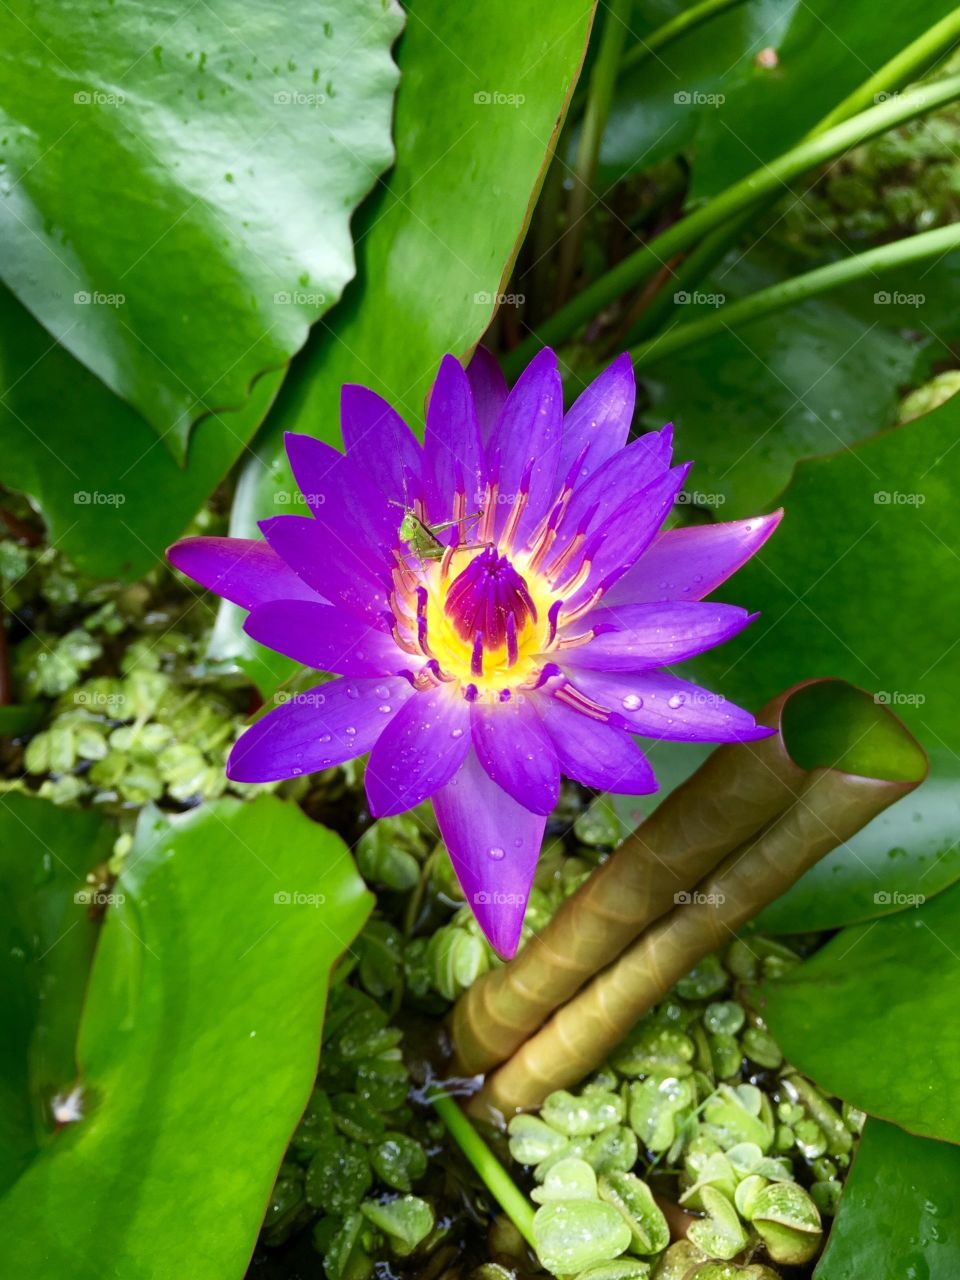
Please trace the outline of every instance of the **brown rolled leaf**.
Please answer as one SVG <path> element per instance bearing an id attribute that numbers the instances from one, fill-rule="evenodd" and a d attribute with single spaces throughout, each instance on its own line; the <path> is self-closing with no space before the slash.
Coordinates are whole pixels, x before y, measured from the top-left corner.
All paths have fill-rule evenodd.
<path id="1" fill-rule="evenodd" d="M 539 1105 L 552 1090 L 573 1085 L 598 1066 L 640 1018 L 703 957 L 727 943 L 741 926 L 787 889 L 820 858 L 852 836 L 881 811 L 913 789 L 926 775 L 926 758 L 921 747 L 888 709 L 844 682 L 817 681 L 791 690 L 779 700 L 779 742 L 798 766 L 806 766 L 804 780 L 793 802 L 762 830 L 740 845 L 680 904 L 645 930 L 641 937 L 562 1009 L 493 1075 L 470 1103 L 473 1114 L 498 1117 Z M 832 723 L 828 716 L 839 711 L 844 723 Z M 814 765 L 818 757 L 831 765 Z"/>
<path id="2" fill-rule="evenodd" d="M 806 771 L 792 760 L 779 734 L 761 741 L 719 747 L 688 780 L 669 794 L 635 833 L 563 904 L 548 925 L 508 964 L 483 976 L 464 993 L 452 1013 L 452 1029 L 457 1071 L 468 1076 L 482 1072 L 506 1059 L 594 974 L 611 962 L 651 923 L 673 905 L 676 893 L 692 889 L 717 863 L 785 809 L 805 782 Z M 792 690 L 772 701 L 758 716 L 759 722 L 779 729 L 782 706 Z"/>

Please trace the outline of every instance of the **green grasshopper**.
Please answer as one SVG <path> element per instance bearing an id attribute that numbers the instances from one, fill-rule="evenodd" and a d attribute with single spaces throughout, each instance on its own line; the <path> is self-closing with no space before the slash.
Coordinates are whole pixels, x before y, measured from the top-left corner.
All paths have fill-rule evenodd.
<path id="1" fill-rule="evenodd" d="M 457 526 L 466 520 L 478 518 L 479 513 L 456 520 L 447 521 L 431 526 L 426 524 L 410 508 L 404 508 L 404 513 L 398 533 L 401 542 L 410 548 L 408 554 L 416 555 L 421 563 L 425 561 L 441 561 L 447 548 L 436 535 L 444 530 Z M 402 506 L 394 501 L 393 505 Z"/>

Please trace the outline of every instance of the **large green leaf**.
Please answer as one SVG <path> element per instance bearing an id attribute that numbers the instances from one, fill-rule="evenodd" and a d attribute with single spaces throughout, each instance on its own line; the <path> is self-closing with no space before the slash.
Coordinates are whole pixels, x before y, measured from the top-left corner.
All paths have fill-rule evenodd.
<path id="1" fill-rule="evenodd" d="M 697 138 L 691 196 L 695 198 L 712 195 L 786 150 L 852 91 L 904 47 L 954 8 L 953 0 L 888 0 L 881 8 L 870 0 L 806 0 L 789 8 L 786 29 L 771 29 L 763 44 L 777 50 L 776 66 L 752 64 L 742 76 L 730 78 L 724 86 L 725 100 L 717 110 L 703 113 Z"/>
<path id="2" fill-rule="evenodd" d="M 960 886 L 955 886 L 909 912 L 846 929 L 782 981 L 765 988 L 767 1020 L 788 1059 L 828 1091 L 877 1116 L 892 1121 L 919 1135 L 960 1142 L 960 1028 L 956 1016 L 956 992 L 960 977 L 960 957 L 955 949 L 960 925 Z"/>
<path id="3" fill-rule="evenodd" d="M 5 288 L 0 285 L 0 378 L 5 391 L 0 397 L 0 482 L 31 494 L 47 521 L 49 541 L 92 576 L 136 578 L 152 569 L 166 546 L 180 534 L 243 450 L 265 414 L 282 379 L 283 370 L 268 373 L 256 383 L 250 400 L 239 412 L 207 415 L 194 428 L 185 469 L 181 469 L 143 418 L 58 345 Z"/>
<path id="4" fill-rule="evenodd" d="M 48 1129 L 49 1104 L 57 1089 L 75 1075 L 75 1032 L 98 930 L 87 910 L 73 899 L 88 872 L 110 855 L 113 826 L 98 813 L 66 810 L 29 795 L 0 795 L 0 874 L 3 908 L 0 912 L 0 1003 L 4 1011 L 4 1032 L 0 1046 L 0 1189 L 5 1189 L 36 1155 L 41 1134 Z"/>
<path id="5" fill-rule="evenodd" d="M 752 60 L 760 50 L 778 42 L 788 27 L 798 0 L 749 0 L 726 9 L 641 61 L 627 66 L 619 77 L 611 113 L 601 146 L 599 182 L 612 183 L 681 152 L 693 142 L 708 117 L 723 120 L 724 106 L 735 85 L 756 73 Z M 632 25 L 639 40 L 691 4 L 643 0 Z"/>
<path id="6" fill-rule="evenodd" d="M 593 0 L 558 0 L 547 7 L 532 0 L 489 0 L 483 5 L 452 6 L 440 0 L 419 0 L 410 7 L 407 28 L 398 52 L 401 75 L 395 128 L 397 162 L 382 190 L 365 205 L 358 219 L 358 276 L 335 311 L 295 361 L 245 482 L 244 499 L 235 512 L 232 533 L 250 536 L 257 518 L 277 513 L 276 494 L 289 497 L 292 483 L 281 445 L 284 429 L 309 433 L 339 445 L 339 396 L 342 383 L 361 382 L 381 393 L 416 425 L 422 418 L 424 398 L 444 352 L 467 353 L 487 328 L 509 272 L 584 52 L 592 18 Z M 223 626 L 218 637 L 218 657 L 249 652 L 235 625 L 233 646 Z"/>
<path id="7" fill-rule="evenodd" d="M 306 1102 L 316 1069 L 329 967 L 357 934 L 372 903 L 340 838 L 309 821 L 297 807 L 266 795 L 249 804 L 225 799 L 175 819 L 146 810 L 109 908 L 92 970 L 77 1047 L 83 1118 L 55 1133 L 47 1131 L 41 1152 L 0 1203 L 0 1258 L 4 1275 L 101 1280 L 105 1264 L 127 1280 L 179 1275 L 222 1280 L 243 1275 L 284 1148 Z"/>
<path id="8" fill-rule="evenodd" d="M 873 1118 L 867 1122 L 824 1253 L 815 1273 L 817 1280 L 955 1280 L 960 1273 L 960 1201 L 956 1195 L 960 1180 L 960 1152 L 954 1146 L 915 1137 Z"/>
<path id="9" fill-rule="evenodd" d="M 906 905 L 903 895 L 934 895 L 960 876 L 956 819 L 960 796 L 957 780 L 960 733 L 954 709 L 960 696 L 955 620 L 960 612 L 960 570 L 954 499 L 960 482 L 960 452 L 954 446 L 960 426 L 960 397 L 925 416 L 830 457 L 801 462 L 781 499 L 787 514 L 771 542 L 720 593 L 761 612 L 747 633 L 693 664 L 697 675 L 735 699 L 757 707 L 793 679 L 832 674 L 873 690 L 900 715 L 932 755 L 932 776 L 921 787 L 829 857 L 763 918 L 774 929 L 801 930 L 824 928 L 877 916 Z"/>
<path id="10" fill-rule="evenodd" d="M 146 418 L 181 459 L 193 419 L 213 410 L 241 407 L 259 373 L 283 365 L 306 339 L 310 324 L 334 303 L 354 271 L 349 215 L 391 160 L 390 118 L 397 73 L 389 49 L 403 22 L 396 0 L 321 0 L 306 6 L 288 3 L 251 7 L 236 0 L 215 0 L 174 10 L 153 0 L 115 0 L 100 10 L 78 0 L 40 7 L 30 0 L 13 0 L 1 10 L 3 175 L 1 275 L 49 332 Z"/>
<path id="11" fill-rule="evenodd" d="M 898 389 L 914 381 L 922 349 L 905 338 L 877 327 L 877 314 L 869 321 L 856 317 L 830 299 L 816 299 L 794 308 L 776 324 L 763 319 L 662 360 L 641 373 L 652 402 L 643 415 L 648 425 L 659 427 L 668 418 L 677 423 L 677 446 L 682 456 L 696 461 L 687 489 L 724 519 L 753 514 L 784 488 L 797 461 L 864 439 L 895 421 Z M 781 278 L 786 264 L 768 259 L 763 265 L 743 262 L 697 291 L 705 299 L 740 298 Z M 672 321 L 683 322 L 710 308 L 711 302 L 678 304 Z M 795 671 L 781 686 L 807 673 Z"/>

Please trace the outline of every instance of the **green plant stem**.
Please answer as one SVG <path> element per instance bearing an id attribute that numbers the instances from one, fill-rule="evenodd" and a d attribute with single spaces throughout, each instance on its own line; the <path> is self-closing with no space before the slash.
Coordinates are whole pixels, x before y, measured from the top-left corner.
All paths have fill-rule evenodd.
<path id="1" fill-rule="evenodd" d="M 565 341 L 617 297 L 644 282 L 661 265 L 772 192 L 777 191 L 800 174 L 827 161 L 865 141 L 960 97 L 960 76 L 955 75 L 889 99 L 816 136 L 808 138 L 743 179 L 636 251 L 592 284 L 546 322 L 539 330 L 511 353 L 506 363 L 508 375 L 515 376 L 541 346 Z"/>
<path id="2" fill-rule="evenodd" d="M 573 174 L 573 185 L 568 202 L 566 227 L 560 244 L 557 297 L 560 302 L 568 295 L 575 276 L 583 240 L 585 221 L 595 178 L 600 146 L 609 115 L 620 60 L 633 0 L 612 0 L 606 14 L 598 55 L 590 76 L 586 105 Z"/>
<path id="3" fill-rule="evenodd" d="M 528 1243 L 534 1248 L 533 1229 L 534 1210 L 525 1196 L 467 1118 L 454 1098 L 446 1094 L 439 1094 L 430 1098 L 431 1103 L 452 1137 L 514 1225 Z"/>
<path id="4" fill-rule="evenodd" d="M 642 38 L 627 52 L 621 63 L 621 71 L 633 69 L 651 55 L 709 19 L 745 1 L 743 0 L 701 0 L 698 4 L 693 5 L 681 12 L 648 35 Z"/>
<path id="5" fill-rule="evenodd" d="M 820 120 L 815 128 L 815 132 L 824 131 L 875 103 L 878 95 L 890 93 L 905 85 L 925 71 L 960 38 L 960 6 L 924 32 L 886 63 Z"/>
<path id="6" fill-rule="evenodd" d="M 960 38 L 960 6 L 953 12 L 930 28 L 886 63 L 816 124 L 808 136 L 816 136 L 874 104 L 879 93 L 889 93 L 907 84 L 925 70 Z M 647 306 L 641 318 L 628 334 L 627 345 L 633 344 L 657 331 L 673 307 L 673 293 L 688 291 L 701 282 L 754 221 L 760 211 L 752 208 L 706 238 L 677 268 L 672 279 Z"/>
<path id="7" fill-rule="evenodd" d="M 635 367 L 640 368 L 668 355 L 695 345 L 726 329 L 732 329 L 766 315 L 864 277 L 960 249 L 960 226 L 949 226 L 921 233 L 824 266 L 761 290 L 728 306 L 722 306 L 713 314 L 689 323 L 676 325 L 630 352 Z"/>

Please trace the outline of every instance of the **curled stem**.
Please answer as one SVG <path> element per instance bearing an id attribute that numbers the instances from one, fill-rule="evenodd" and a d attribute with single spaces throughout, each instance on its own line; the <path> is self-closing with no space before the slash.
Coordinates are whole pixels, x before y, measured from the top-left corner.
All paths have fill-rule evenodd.
<path id="1" fill-rule="evenodd" d="M 507 1171 L 477 1132 L 454 1098 L 447 1094 L 437 1094 L 429 1099 L 452 1137 L 457 1143 L 486 1186 L 529 1245 L 534 1246 L 532 1226 L 534 1211 L 528 1200 L 512 1179 Z"/>
<path id="2" fill-rule="evenodd" d="M 669 354 L 694 346 L 721 331 L 733 329 L 759 318 L 862 278 L 960 249 L 960 226 L 947 226 L 917 234 L 829 264 L 778 283 L 721 308 L 700 320 L 675 325 L 630 351 L 635 367 L 641 368 Z"/>
<path id="3" fill-rule="evenodd" d="M 509 1057 L 552 1013 L 674 903 L 675 895 L 690 890 L 724 857 L 782 812 L 802 787 L 806 772 L 794 763 L 778 735 L 761 741 L 723 746 L 713 753 L 689 779 L 665 798 L 649 818 L 580 887 L 510 963 L 481 977 L 462 995 L 453 1012 L 452 1029 L 457 1071 L 468 1076 L 486 1070 Z M 760 722 L 774 724 L 778 703 L 760 713 Z"/>
<path id="4" fill-rule="evenodd" d="M 663 262 L 691 247 L 716 228 L 784 187 L 797 176 L 888 130 L 960 98 L 960 76 L 955 75 L 890 98 L 821 133 L 805 139 L 774 160 L 756 170 L 634 252 L 589 286 L 546 321 L 539 331 L 514 349 L 506 362 L 508 375 L 516 375 L 540 346 L 565 341 L 608 304 L 645 281 Z"/>
<path id="5" fill-rule="evenodd" d="M 898 719 L 863 693 L 840 681 L 816 681 L 790 692 L 779 701 L 779 738 L 787 732 L 795 761 L 807 773 L 795 800 L 773 821 L 731 853 L 690 895 L 645 931 L 640 938 L 564 1007 L 488 1080 L 470 1104 L 472 1114 L 498 1117 L 540 1104 L 551 1091 L 573 1084 L 595 1069 L 635 1024 L 695 963 L 722 945 L 761 908 L 787 890 L 810 867 L 924 779 L 926 756 Z M 823 722 L 832 704 L 836 723 Z"/>

